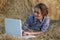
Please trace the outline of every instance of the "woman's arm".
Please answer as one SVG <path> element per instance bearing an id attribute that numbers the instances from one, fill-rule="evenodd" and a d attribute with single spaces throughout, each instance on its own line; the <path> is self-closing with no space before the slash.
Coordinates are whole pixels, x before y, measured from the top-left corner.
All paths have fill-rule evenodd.
<path id="1" fill-rule="evenodd" d="M 23 30 L 22 33 L 23 37 L 25 35 L 37 35 L 42 33 L 44 32 L 28 32 Z"/>
<path id="2" fill-rule="evenodd" d="M 25 32 L 25 34 L 30 35 L 35 35 L 43 33 L 41 32 Z"/>
<path id="3" fill-rule="evenodd" d="M 30 18 L 29 17 L 31 16 L 28 16 L 25 21 L 22 27 L 23 30 L 28 30 L 28 28 L 30 24 Z"/>

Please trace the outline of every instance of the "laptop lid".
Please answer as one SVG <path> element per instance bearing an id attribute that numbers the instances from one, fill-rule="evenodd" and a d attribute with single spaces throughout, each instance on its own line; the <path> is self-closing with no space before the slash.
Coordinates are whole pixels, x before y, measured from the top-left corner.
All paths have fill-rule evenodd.
<path id="1" fill-rule="evenodd" d="M 5 30 L 7 35 L 18 36 L 22 37 L 22 27 L 21 20 L 8 18 L 5 18 Z"/>

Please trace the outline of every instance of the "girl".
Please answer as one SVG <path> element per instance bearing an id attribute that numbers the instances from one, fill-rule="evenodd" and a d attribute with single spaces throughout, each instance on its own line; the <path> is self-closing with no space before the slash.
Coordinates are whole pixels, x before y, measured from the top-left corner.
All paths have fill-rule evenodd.
<path id="1" fill-rule="evenodd" d="M 37 4 L 34 8 L 34 12 L 33 15 L 27 17 L 27 18 L 22 28 L 23 30 L 23 35 L 30 34 L 39 34 L 45 32 L 49 26 L 50 19 L 49 18 L 47 15 L 48 15 L 48 9 L 46 5 L 42 3 Z M 33 31 L 34 32 L 29 32 L 29 31 Z M 27 31 L 28 29 L 28 33 Z"/>

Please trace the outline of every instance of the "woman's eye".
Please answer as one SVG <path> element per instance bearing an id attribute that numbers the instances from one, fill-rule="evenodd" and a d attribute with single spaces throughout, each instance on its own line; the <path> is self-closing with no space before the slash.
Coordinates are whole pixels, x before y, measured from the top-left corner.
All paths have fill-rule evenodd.
<path id="1" fill-rule="evenodd" d="M 36 13 L 39 14 L 39 12 Z"/>
<path id="2" fill-rule="evenodd" d="M 39 14 L 39 12 L 37 11 L 35 11 L 33 12 Z"/>
<path id="3" fill-rule="evenodd" d="M 36 13 L 36 11 L 33 12 Z"/>
<path id="4" fill-rule="evenodd" d="M 34 11 L 34 13 L 38 13 L 40 12 Z"/>

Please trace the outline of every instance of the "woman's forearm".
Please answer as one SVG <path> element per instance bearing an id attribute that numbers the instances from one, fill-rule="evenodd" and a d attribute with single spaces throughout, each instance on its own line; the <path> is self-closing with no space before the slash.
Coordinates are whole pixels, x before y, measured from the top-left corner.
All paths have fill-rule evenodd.
<path id="1" fill-rule="evenodd" d="M 41 34 L 43 32 L 26 32 L 27 34 L 32 35 Z"/>

